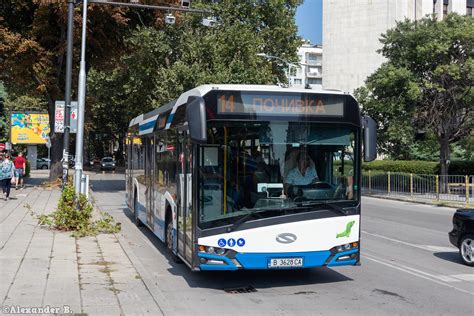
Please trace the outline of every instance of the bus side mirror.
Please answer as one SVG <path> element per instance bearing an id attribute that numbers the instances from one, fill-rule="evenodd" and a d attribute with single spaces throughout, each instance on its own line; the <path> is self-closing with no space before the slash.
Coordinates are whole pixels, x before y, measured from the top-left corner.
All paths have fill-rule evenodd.
<path id="1" fill-rule="evenodd" d="M 199 143 L 203 143 L 207 142 L 207 127 L 206 114 L 205 103 L 203 98 L 198 96 L 189 96 L 186 107 L 186 117 L 188 124 L 191 140 Z"/>
<path id="2" fill-rule="evenodd" d="M 364 161 L 368 162 L 374 160 L 377 156 L 376 146 L 377 142 L 377 124 L 371 117 L 365 116 L 362 119 L 362 123 L 364 135 Z"/>

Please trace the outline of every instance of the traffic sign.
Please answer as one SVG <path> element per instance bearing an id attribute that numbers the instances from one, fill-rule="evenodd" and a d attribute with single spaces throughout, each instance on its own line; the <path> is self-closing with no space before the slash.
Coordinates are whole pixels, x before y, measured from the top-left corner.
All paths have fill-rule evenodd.
<path id="1" fill-rule="evenodd" d="M 54 132 L 57 133 L 64 133 L 64 110 L 65 102 L 63 101 L 56 101 L 55 104 L 55 117 Z M 77 131 L 77 108 L 78 102 L 76 101 L 71 101 L 70 118 L 70 133 L 76 133 Z"/>
<path id="2" fill-rule="evenodd" d="M 6 150 L 5 149 L 5 144 L 4 143 L 0 143 L 0 151 Z"/>

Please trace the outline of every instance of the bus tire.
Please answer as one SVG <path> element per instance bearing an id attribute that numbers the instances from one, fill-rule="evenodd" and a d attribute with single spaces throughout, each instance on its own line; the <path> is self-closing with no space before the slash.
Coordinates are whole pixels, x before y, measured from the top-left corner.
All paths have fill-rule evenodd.
<path id="1" fill-rule="evenodd" d="M 167 211 L 166 221 L 165 240 L 166 247 L 168 251 L 171 256 L 171 259 L 176 263 L 180 263 L 182 262 L 180 258 L 173 252 L 173 223 L 171 219 L 171 211 Z"/>
<path id="2" fill-rule="evenodd" d="M 135 190 L 134 199 L 133 210 L 133 214 L 134 222 L 137 227 L 139 227 L 143 226 L 143 224 L 139 218 L 138 215 L 138 204 L 136 191 Z"/>

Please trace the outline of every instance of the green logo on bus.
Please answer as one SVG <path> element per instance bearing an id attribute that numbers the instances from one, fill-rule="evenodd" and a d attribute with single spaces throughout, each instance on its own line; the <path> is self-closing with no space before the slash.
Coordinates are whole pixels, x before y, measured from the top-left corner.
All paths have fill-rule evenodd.
<path id="1" fill-rule="evenodd" d="M 348 237 L 350 236 L 351 230 L 355 222 L 356 221 L 351 221 L 347 223 L 345 231 L 342 232 L 337 234 L 335 238 Z"/>

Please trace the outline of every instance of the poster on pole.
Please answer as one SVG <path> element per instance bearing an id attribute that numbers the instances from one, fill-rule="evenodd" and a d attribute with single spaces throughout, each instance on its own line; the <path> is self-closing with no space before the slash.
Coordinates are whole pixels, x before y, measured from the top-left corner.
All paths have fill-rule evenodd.
<path id="1" fill-rule="evenodd" d="M 49 115 L 45 113 L 15 113 L 15 112 L 11 114 L 11 144 L 46 144 L 50 132 L 49 119 Z"/>
<path id="2" fill-rule="evenodd" d="M 65 101 L 55 101 L 55 114 L 54 133 L 64 133 L 64 125 Z M 77 113 L 78 101 L 71 101 L 70 116 L 70 133 L 77 133 Z"/>

